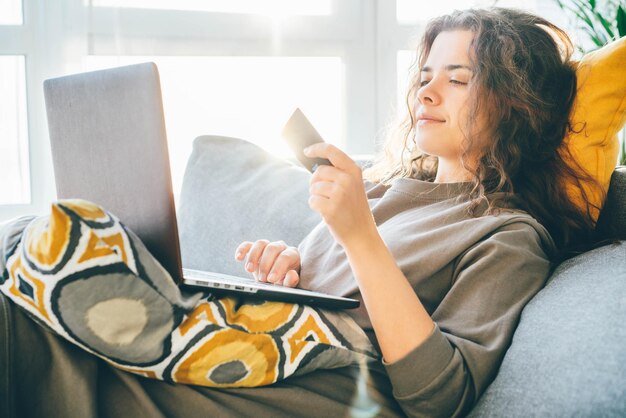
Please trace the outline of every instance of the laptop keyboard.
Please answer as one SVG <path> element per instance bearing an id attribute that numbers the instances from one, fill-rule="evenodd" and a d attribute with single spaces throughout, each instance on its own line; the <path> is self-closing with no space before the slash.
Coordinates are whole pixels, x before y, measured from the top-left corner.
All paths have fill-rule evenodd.
<path id="1" fill-rule="evenodd" d="M 189 269 L 183 269 L 184 276 L 190 277 L 194 277 L 210 279 L 220 278 L 228 280 L 234 282 L 245 284 L 250 284 L 252 283 L 258 286 L 273 287 L 278 286 L 272 283 L 256 281 L 255 279 L 251 278 L 247 278 L 241 277 L 212 272 L 206 272 L 197 270 Z"/>

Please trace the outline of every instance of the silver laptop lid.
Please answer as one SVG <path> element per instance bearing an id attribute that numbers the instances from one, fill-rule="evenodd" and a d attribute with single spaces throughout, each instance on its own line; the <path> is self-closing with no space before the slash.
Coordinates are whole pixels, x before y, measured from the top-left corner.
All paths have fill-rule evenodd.
<path id="1" fill-rule="evenodd" d="M 82 198 L 100 205 L 115 215 L 140 238 L 149 250 L 178 282 L 183 274 L 179 245 L 159 76 L 155 63 L 145 63 L 49 79 L 43 82 L 57 193 L 58 198 Z"/>

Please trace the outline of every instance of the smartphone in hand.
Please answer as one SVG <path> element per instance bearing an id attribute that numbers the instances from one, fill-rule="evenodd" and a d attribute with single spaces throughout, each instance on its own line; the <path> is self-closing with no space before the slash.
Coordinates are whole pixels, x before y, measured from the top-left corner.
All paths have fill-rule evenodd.
<path id="1" fill-rule="evenodd" d="M 296 108 L 282 130 L 282 136 L 287 142 L 297 158 L 310 172 L 314 172 L 319 165 L 332 165 L 330 161 L 324 158 L 310 158 L 304 155 L 303 149 L 313 144 L 324 141 L 316 130 L 299 108 Z"/>

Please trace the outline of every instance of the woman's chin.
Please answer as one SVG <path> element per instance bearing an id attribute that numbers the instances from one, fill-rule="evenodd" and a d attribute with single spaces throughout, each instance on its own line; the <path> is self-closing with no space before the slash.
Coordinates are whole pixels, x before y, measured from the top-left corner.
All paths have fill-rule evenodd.
<path id="1" fill-rule="evenodd" d="M 441 144 L 437 144 L 436 140 L 432 138 L 425 138 L 422 136 L 416 135 L 415 140 L 416 145 L 419 150 L 423 153 L 436 156 L 440 154 L 441 150 L 439 149 Z"/>

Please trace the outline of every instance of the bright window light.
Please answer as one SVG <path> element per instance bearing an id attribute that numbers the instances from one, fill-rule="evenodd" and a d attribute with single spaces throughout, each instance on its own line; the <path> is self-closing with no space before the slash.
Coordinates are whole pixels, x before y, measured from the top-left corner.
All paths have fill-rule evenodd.
<path id="1" fill-rule="evenodd" d="M 344 67 L 342 59 L 338 57 L 168 57 L 128 56 L 116 57 L 102 56 L 85 57 L 84 66 L 85 71 L 149 61 L 156 62 L 160 74 L 174 190 L 177 194 L 181 186 L 185 167 L 192 149 L 192 140 L 201 135 L 220 135 L 237 137 L 255 143 L 279 157 L 292 157 L 291 153 L 280 134 L 282 127 L 296 107 L 300 107 L 309 118 L 326 141 L 341 146 L 345 144 Z"/>
<path id="2" fill-rule="evenodd" d="M 416 58 L 416 52 L 412 50 L 400 50 L 397 54 L 397 110 L 398 114 L 403 114 L 406 110 L 406 95 L 409 85 L 409 71 L 410 67 L 414 62 Z"/>
<path id="3" fill-rule="evenodd" d="M 456 9 L 464 9 L 473 7 L 480 8 L 488 7 L 494 5 L 494 0 L 438 0 L 434 2 L 425 2 L 413 0 L 396 0 L 396 13 L 398 24 L 412 24 L 424 22 L 434 17 L 449 13 Z M 536 0 L 499 0 L 495 5 L 499 7 L 513 7 L 531 10 L 536 9 Z"/>
<path id="4" fill-rule="evenodd" d="M 26 106 L 25 69 L 24 56 L 0 56 L 0 110 L 0 167 L 2 167 L 2 181 L 0 181 L 0 204 L 30 204 L 30 192 L 28 158 L 28 140 Z"/>
<path id="5" fill-rule="evenodd" d="M 433 2 L 420 2 L 412 0 L 397 0 L 396 10 L 398 23 L 403 24 L 425 21 L 437 16 L 450 12 L 456 9 L 471 7 L 471 2 L 459 0 L 440 0 Z"/>
<path id="6" fill-rule="evenodd" d="M 0 0 L 0 25 L 23 25 L 22 4 L 22 0 Z"/>
<path id="7" fill-rule="evenodd" d="M 330 15 L 332 10 L 331 0 L 267 0 L 261 1 L 255 0 L 140 0 L 90 0 L 94 6 L 154 9 L 181 10 L 203 11 L 219 13 L 237 13 L 256 14 L 272 16 L 307 15 Z M 89 0 L 84 0 L 87 4 Z"/>

